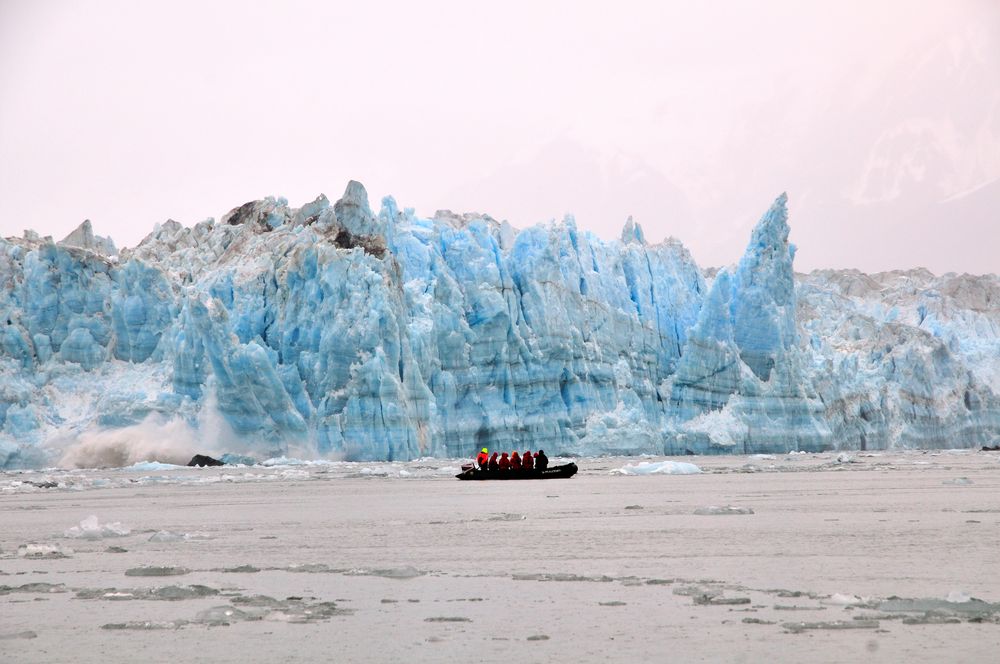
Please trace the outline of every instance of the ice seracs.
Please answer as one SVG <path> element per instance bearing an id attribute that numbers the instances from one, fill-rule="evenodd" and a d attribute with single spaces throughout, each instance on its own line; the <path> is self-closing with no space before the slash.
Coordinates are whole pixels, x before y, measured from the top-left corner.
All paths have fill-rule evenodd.
<path id="1" fill-rule="evenodd" d="M 823 406 L 813 388 L 810 367 L 798 344 L 793 262 L 794 248 L 788 241 L 786 194 L 782 194 L 756 225 L 746 251 L 734 273 L 722 268 L 715 278 L 679 364 L 670 399 L 673 409 L 667 428 L 676 432 L 668 437 L 668 450 L 675 453 L 724 451 L 745 453 L 802 450 L 817 451 L 833 445 L 831 431 L 824 417 Z"/>
<path id="2" fill-rule="evenodd" d="M 118 255 L 117 249 L 113 241 L 110 237 L 105 238 L 94 234 L 91 221 L 88 219 L 83 222 L 60 242 L 59 245 L 76 247 L 92 251 L 101 255 L 108 257 L 113 257 Z"/>
<path id="3" fill-rule="evenodd" d="M 104 459 L 96 447 L 108 443 L 115 459 L 171 461 L 195 451 L 273 456 L 289 454 L 365 460 L 405 460 L 425 456 L 466 456 L 479 447 L 547 450 L 550 454 L 766 452 L 996 444 L 1000 439 L 1000 284 L 996 276 L 934 275 L 924 272 L 863 275 L 846 271 L 794 275 L 786 196 L 780 196 L 762 217 L 739 264 L 721 269 L 708 282 L 683 245 L 673 239 L 651 244 L 635 220 L 626 221 L 619 240 L 605 241 L 579 229 L 573 217 L 520 230 L 483 214 L 441 211 L 429 220 L 385 197 L 376 215 L 361 184 L 353 181 L 333 204 L 323 195 L 297 209 L 281 198 L 261 198 L 188 228 L 172 220 L 159 225 L 136 247 L 113 254 L 87 223 L 59 244 L 33 233 L 0 241 L 0 467 L 18 467 Z"/>

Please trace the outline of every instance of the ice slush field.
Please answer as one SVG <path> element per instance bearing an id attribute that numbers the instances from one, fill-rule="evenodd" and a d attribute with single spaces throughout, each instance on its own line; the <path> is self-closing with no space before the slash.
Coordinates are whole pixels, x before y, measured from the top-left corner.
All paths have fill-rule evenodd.
<path id="1" fill-rule="evenodd" d="M 769 457 L 687 457 L 705 472 L 693 475 L 619 475 L 610 471 L 652 459 L 581 459 L 581 472 L 573 479 L 530 482 L 461 482 L 454 479 L 455 459 L 386 464 L 275 465 L 267 468 L 160 468 L 0 473 L 0 662 L 158 662 L 162 661 L 373 662 L 688 662 L 1000 662 L 1000 544 L 1000 455 L 994 452 L 933 452 L 796 455 Z M 705 508 L 732 506 L 732 515 Z"/>

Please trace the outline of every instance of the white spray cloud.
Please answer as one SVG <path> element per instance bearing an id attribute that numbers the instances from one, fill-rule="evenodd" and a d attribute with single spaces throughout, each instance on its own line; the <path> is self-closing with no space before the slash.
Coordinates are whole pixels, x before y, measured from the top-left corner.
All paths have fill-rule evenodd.
<path id="1" fill-rule="evenodd" d="M 75 435 L 59 437 L 51 440 L 48 445 L 54 449 L 63 449 L 57 466 L 82 468 L 105 467 L 121 467 L 144 461 L 154 461 L 177 464 L 186 464 L 194 454 L 208 452 L 205 440 L 201 440 L 196 430 L 180 419 L 165 420 L 159 415 L 150 415 L 141 423 L 123 428 L 89 430 Z"/>

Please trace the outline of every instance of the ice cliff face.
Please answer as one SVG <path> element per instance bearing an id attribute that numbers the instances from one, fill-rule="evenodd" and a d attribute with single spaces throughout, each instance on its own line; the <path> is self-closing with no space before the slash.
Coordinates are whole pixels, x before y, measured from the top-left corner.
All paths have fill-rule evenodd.
<path id="1" fill-rule="evenodd" d="M 116 253 L 113 243 L 93 235 L 89 221 L 60 244 L 33 235 L 0 241 L 0 467 L 54 463 L 69 448 L 79 464 L 81 445 L 100 447 L 100 432 L 121 431 L 104 463 L 158 454 L 129 448 L 129 441 L 156 431 L 176 433 L 178 420 L 201 449 L 237 448 L 260 455 L 296 450 L 354 459 L 408 459 L 426 455 L 466 456 L 479 447 L 544 449 L 561 454 L 734 452 L 979 445 L 1000 439 L 1000 283 L 996 277 L 826 272 L 795 278 L 784 194 L 762 218 L 739 265 L 719 271 L 709 286 L 686 250 L 674 239 L 652 246 L 630 218 L 619 241 L 605 242 L 578 230 L 572 218 L 518 231 L 485 215 L 441 213 L 423 220 L 386 197 L 376 216 L 361 185 L 354 181 L 333 205 L 323 196 L 296 210 L 281 199 L 254 201 L 188 229 L 172 221 L 159 226 L 137 248 Z"/>

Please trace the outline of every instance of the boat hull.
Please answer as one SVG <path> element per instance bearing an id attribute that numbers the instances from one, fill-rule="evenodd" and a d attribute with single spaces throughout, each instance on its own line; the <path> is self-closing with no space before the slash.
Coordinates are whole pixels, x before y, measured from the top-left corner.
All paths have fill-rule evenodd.
<path id="1" fill-rule="evenodd" d="M 526 470 L 486 471 L 475 468 L 470 468 L 455 476 L 461 480 L 474 480 L 478 481 L 495 480 L 505 481 L 512 480 L 525 480 L 571 478 L 579 470 L 575 463 L 571 462 L 563 465 L 550 467 L 543 470 Z"/>

